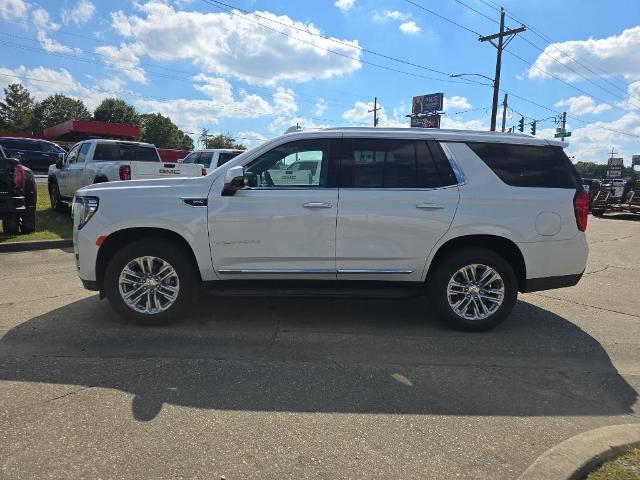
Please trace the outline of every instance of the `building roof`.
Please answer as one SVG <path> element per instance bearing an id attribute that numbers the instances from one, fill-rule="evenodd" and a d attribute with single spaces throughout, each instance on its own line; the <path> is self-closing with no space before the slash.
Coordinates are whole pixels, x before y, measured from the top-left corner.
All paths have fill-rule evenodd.
<path id="1" fill-rule="evenodd" d="M 103 122 L 91 120 L 70 120 L 48 128 L 44 129 L 43 136 L 48 139 L 52 139 L 70 141 L 76 141 L 85 140 L 91 138 L 101 137 L 121 139 L 132 139 L 140 135 L 140 128 L 134 125 L 128 125 Z"/>

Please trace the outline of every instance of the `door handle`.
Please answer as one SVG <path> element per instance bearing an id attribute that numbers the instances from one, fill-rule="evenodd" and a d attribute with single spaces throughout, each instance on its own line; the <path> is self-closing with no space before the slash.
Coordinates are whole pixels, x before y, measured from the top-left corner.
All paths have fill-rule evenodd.
<path id="1" fill-rule="evenodd" d="M 332 203 L 326 202 L 308 202 L 303 204 L 304 209 L 305 208 L 330 208 L 332 207 Z"/>
<path id="2" fill-rule="evenodd" d="M 431 203 L 420 203 L 416 204 L 416 209 L 427 210 L 438 210 L 443 209 L 446 207 L 444 205 Z"/>

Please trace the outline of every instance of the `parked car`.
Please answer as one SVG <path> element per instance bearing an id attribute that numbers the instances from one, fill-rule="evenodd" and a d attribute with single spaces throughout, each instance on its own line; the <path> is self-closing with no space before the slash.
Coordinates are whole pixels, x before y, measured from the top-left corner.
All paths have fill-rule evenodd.
<path id="1" fill-rule="evenodd" d="M 46 173 L 50 165 L 56 162 L 60 153 L 65 153 L 64 149 L 55 143 L 44 140 L 26 138 L 8 137 L 0 137 L 0 144 L 5 150 L 8 156 L 19 159 L 21 164 L 35 172 Z"/>
<path id="2" fill-rule="evenodd" d="M 19 160 L 14 158 L 8 158 L 4 150 L 0 145 L 0 216 L 5 234 L 30 233 L 36 230 L 36 212 L 37 192 L 34 174 L 30 169 L 21 164 Z"/>
<path id="3" fill-rule="evenodd" d="M 57 162 L 49 167 L 48 176 L 48 187 L 52 209 L 60 211 L 66 209 L 77 189 L 91 184 L 122 180 L 129 180 L 199 176 L 207 174 L 201 164 L 185 165 L 162 162 L 154 145 L 145 143 L 100 139 L 93 139 L 77 143 L 66 155 L 60 156 Z"/>
<path id="4" fill-rule="evenodd" d="M 583 273 L 587 258 L 587 198 L 575 169 L 559 143 L 520 135 L 497 133 L 415 129 L 346 128 L 285 134 L 231 160 L 207 177 L 93 185 L 77 191 L 74 209 L 74 244 L 79 275 L 86 289 L 101 291 L 120 314 L 142 324 L 161 324 L 178 319 L 202 285 L 221 294 L 302 295 L 373 295 L 378 297 L 425 293 L 432 300 L 424 305 L 425 317 L 434 312 L 455 328 L 480 331 L 501 323 L 513 309 L 518 293 L 576 285 Z M 303 158 L 320 159 L 319 174 L 299 177 L 295 183 L 272 172 L 286 171 Z"/>
<path id="5" fill-rule="evenodd" d="M 226 163 L 240 154 L 244 152 L 244 150 L 230 149 L 205 149 L 203 150 L 198 150 L 191 153 L 183 159 L 181 163 L 190 164 L 201 164 L 206 168 L 207 174 L 216 168 Z"/>

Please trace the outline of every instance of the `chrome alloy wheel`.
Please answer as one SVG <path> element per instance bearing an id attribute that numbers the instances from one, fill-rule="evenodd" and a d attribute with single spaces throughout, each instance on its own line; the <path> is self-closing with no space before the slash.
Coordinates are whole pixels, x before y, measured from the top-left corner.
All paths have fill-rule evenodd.
<path id="1" fill-rule="evenodd" d="M 449 305 L 458 316 L 467 320 L 482 320 L 487 318 L 497 311 L 503 301 L 505 294 L 505 286 L 502 278 L 495 270 L 488 266 L 480 264 L 472 264 L 460 268 L 450 279 L 447 286 L 447 298 Z"/>
<path id="2" fill-rule="evenodd" d="M 137 257 L 128 263 L 120 273 L 118 282 L 120 295 L 127 306 L 140 313 L 149 314 L 155 314 L 165 311 L 174 304 L 178 296 L 180 285 L 178 276 L 174 268 L 167 262 L 160 258 L 151 256 Z"/>

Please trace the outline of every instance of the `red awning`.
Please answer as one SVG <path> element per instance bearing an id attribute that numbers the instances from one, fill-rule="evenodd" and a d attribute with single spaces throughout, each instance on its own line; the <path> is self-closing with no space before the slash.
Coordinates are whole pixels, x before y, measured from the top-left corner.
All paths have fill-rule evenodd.
<path id="1" fill-rule="evenodd" d="M 127 139 L 132 139 L 140 135 L 140 128 L 134 125 L 128 125 L 87 120 L 70 120 L 43 130 L 43 135 L 46 139 L 55 140 L 78 141 L 90 138 L 104 138 Z"/>

